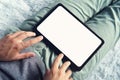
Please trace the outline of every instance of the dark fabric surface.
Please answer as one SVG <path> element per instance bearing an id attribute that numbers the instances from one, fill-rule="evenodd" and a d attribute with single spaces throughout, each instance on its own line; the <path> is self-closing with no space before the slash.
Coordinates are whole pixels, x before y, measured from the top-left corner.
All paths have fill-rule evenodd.
<path id="1" fill-rule="evenodd" d="M 43 67 L 44 67 L 42 62 L 39 57 L 35 56 L 37 57 L 34 57 L 18 61 L 6 62 L 0 62 L 0 80 L 41 80 L 39 79 L 43 77 L 42 76 L 40 68 Z"/>

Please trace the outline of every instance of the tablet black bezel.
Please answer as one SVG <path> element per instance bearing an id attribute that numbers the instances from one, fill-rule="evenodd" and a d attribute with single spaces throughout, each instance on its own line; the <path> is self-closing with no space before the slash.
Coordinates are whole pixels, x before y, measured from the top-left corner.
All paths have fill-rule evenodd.
<path id="1" fill-rule="evenodd" d="M 36 26 L 34 29 L 34 30 L 38 35 L 42 35 L 36 28 L 50 15 L 54 10 L 60 6 L 61 6 L 66 10 L 75 18 L 81 23 L 89 30 L 96 36 L 100 39 L 102 43 L 97 47 L 97 48 L 89 57 L 82 65 L 83 66 L 77 67 L 79 66 L 75 66 L 77 65 L 75 64 L 66 56 L 64 57 L 63 62 L 69 60 L 72 62 L 72 65 L 70 66 L 73 71 L 80 70 L 83 68 L 94 55 L 101 47 L 104 43 L 104 40 L 100 37 L 93 31 L 88 27 L 81 21 L 71 12 L 62 4 L 60 3 L 58 4 L 49 11 L 42 19 L 41 21 L 40 19 L 40 21 Z M 46 44 L 47 45 L 52 49 L 54 50 L 52 51 L 55 51 L 58 55 L 58 52 L 63 52 L 61 51 L 56 47 L 53 45 L 55 44 L 53 44 L 46 38 L 43 40 Z M 44 35 L 43 34 L 43 36 L 44 36 Z"/>

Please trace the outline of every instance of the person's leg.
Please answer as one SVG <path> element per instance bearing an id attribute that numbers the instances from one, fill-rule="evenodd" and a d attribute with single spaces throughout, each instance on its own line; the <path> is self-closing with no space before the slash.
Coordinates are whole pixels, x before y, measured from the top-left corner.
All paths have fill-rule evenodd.
<path id="1" fill-rule="evenodd" d="M 90 72 L 99 62 L 110 49 L 114 46 L 117 41 L 119 37 L 119 25 L 118 20 L 119 22 L 119 17 L 120 17 L 118 13 L 116 13 L 119 9 L 119 4 L 120 6 L 119 2 L 115 3 L 115 5 L 107 7 L 107 8 L 102 11 L 97 15 L 93 17 L 92 18 L 90 17 L 94 15 L 88 16 L 85 18 L 78 17 L 81 16 L 84 16 L 82 15 L 86 16 L 85 14 L 81 15 L 83 14 L 78 13 L 79 12 L 81 12 L 81 9 L 79 7 L 80 5 L 78 7 L 77 5 L 77 10 L 76 8 L 76 7 L 72 6 L 68 5 L 69 3 L 66 4 L 67 0 L 64 2 L 63 2 L 66 7 L 67 5 L 67 8 L 72 11 L 74 15 L 75 14 L 78 18 L 84 22 L 86 22 L 86 26 L 87 24 L 89 28 L 90 28 L 101 37 L 105 41 L 104 45 L 98 52 L 89 62 L 80 72 L 74 72 L 73 74 L 74 80 L 84 80 Z M 48 46 L 46 46 L 42 49 L 43 50 L 39 52 L 42 57 L 46 67 L 46 69 L 50 68 L 53 61 L 56 56 L 56 55 L 53 50 L 50 49 L 48 44 Z M 32 29 L 37 22 L 39 22 L 44 15 L 43 16 L 41 10 L 36 16 L 31 19 L 27 20 L 23 26 L 25 27 L 26 26 L 30 26 L 31 24 Z M 107 5 L 103 7 L 101 3 L 100 5 L 99 5 L 95 3 L 96 4 L 91 4 L 91 6 L 92 8 L 92 5 L 101 6 L 98 11 L 100 11 L 101 7 L 105 8 L 104 7 L 108 6 L 108 4 L 105 4 Z M 45 8 L 46 13 L 52 8 L 47 7 L 49 8 Z M 106 0 L 100 0 L 104 4 L 105 1 L 106 3 Z M 112 1 L 113 0 L 107 0 L 110 4 Z M 74 0 L 68 0 L 68 2 L 71 1 L 71 2 L 74 1 Z M 113 9 L 117 11 L 115 11 L 113 13 Z M 76 11 L 79 9 L 80 11 L 78 11 L 78 12 Z M 39 45 L 36 47 L 39 48 Z M 100 2 L 98 0 L 95 1 L 98 2 L 96 1 Z M 116 22 L 117 19 L 117 24 Z M 32 23 L 33 20 L 33 25 Z M 76 2 L 77 0 L 75 0 Z M 81 1 L 79 0 L 77 1 Z M 116 8 L 115 6 L 116 4 Z M 78 16 L 76 15 L 78 14 Z M 89 19 L 91 18 L 91 20 Z M 78 5 L 78 2 L 77 4 Z M 71 9 L 72 8 L 74 9 Z"/>
<path id="2" fill-rule="evenodd" d="M 98 14 L 93 17 L 85 23 L 86 25 L 102 38 L 105 42 L 101 49 L 96 53 L 96 54 L 81 71 L 74 72 L 73 75 L 74 80 L 84 80 L 87 76 L 95 67 L 105 55 L 105 53 L 106 55 L 108 51 L 113 48 L 119 38 L 120 32 L 120 25 L 119 23 L 120 15 L 118 14 L 120 9 L 120 1 L 117 2 L 105 8 Z M 46 68 L 50 68 L 53 61 L 56 56 L 56 54 L 55 54 L 53 49 L 52 51 L 49 47 L 49 44 L 47 48 L 46 46 L 43 50 L 43 52 L 41 52 L 41 54 L 43 58 L 43 60 L 46 66 Z M 74 12 L 73 13 L 74 15 Z"/>
<path id="3" fill-rule="evenodd" d="M 83 22 L 86 22 L 88 20 L 97 13 L 104 8 L 112 3 L 114 0 L 56 0 L 55 2 L 48 5 L 44 7 L 38 12 L 37 11 L 36 15 L 32 16 L 32 17 L 24 21 L 20 28 L 21 30 L 32 31 L 32 30 L 36 25 L 40 20 L 41 22 L 41 20 L 53 7 L 59 3 L 61 3 L 66 7 L 77 17 Z"/>
<path id="4" fill-rule="evenodd" d="M 88 74 L 86 73 L 90 73 L 98 64 L 111 48 L 112 50 L 113 48 L 120 37 L 120 13 L 119 15 L 120 9 L 120 1 L 117 1 L 117 2 L 107 7 L 101 12 L 97 15 L 92 18 L 92 19 L 85 23 L 85 24 L 97 34 L 103 39 L 105 43 L 104 44 L 100 49 L 95 55 L 87 64 L 80 72 L 77 72 L 73 74 L 74 80 L 79 80 L 77 79 L 81 80 L 79 79 L 84 80 L 87 76 Z"/>
<path id="5" fill-rule="evenodd" d="M 100 11 L 104 8 L 109 5 L 114 1 L 112 0 L 60 0 L 60 4 L 61 3 L 67 7 L 71 12 L 73 12 L 74 15 L 78 17 L 76 18 L 79 18 L 82 22 L 86 22 L 88 20 Z"/>
<path id="6" fill-rule="evenodd" d="M 42 76 L 43 76 L 41 73 L 40 65 L 44 65 L 43 64 L 41 61 L 40 58 L 36 56 L 37 57 L 33 57 L 31 58 L 18 61 L 6 62 L 0 62 L 0 80 L 42 80 Z M 41 62 L 42 64 L 40 64 Z"/>

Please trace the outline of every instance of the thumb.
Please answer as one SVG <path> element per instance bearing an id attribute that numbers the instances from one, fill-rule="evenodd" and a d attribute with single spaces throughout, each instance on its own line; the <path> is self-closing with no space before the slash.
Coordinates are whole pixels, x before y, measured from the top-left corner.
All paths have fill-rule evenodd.
<path id="1" fill-rule="evenodd" d="M 16 59 L 14 60 L 19 60 L 27 58 L 34 57 L 35 55 L 35 53 L 31 52 L 27 52 L 25 53 L 20 54 L 14 58 Z"/>

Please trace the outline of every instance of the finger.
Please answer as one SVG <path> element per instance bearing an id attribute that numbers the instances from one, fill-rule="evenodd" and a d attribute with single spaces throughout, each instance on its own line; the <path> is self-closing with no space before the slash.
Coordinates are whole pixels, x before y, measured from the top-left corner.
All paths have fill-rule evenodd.
<path id="1" fill-rule="evenodd" d="M 17 32 L 12 34 L 13 39 L 14 38 L 25 32 L 26 31 L 19 31 Z"/>
<path id="2" fill-rule="evenodd" d="M 35 55 L 36 54 L 32 52 L 28 52 L 26 53 L 19 54 L 13 58 L 15 59 L 13 60 L 19 60 L 27 58 L 34 57 Z"/>
<path id="3" fill-rule="evenodd" d="M 39 36 L 37 37 L 24 42 L 24 44 L 22 44 L 24 49 L 25 48 L 26 48 L 30 46 L 39 42 L 43 39 L 43 36 Z"/>
<path id="4" fill-rule="evenodd" d="M 49 68 L 46 72 L 46 74 L 49 74 L 50 73 L 50 69 Z"/>
<path id="5" fill-rule="evenodd" d="M 12 34 L 8 34 L 6 37 L 6 38 L 10 38 L 10 39 L 14 38 L 23 33 L 25 32 L 23 31 L 19 31 L 17 32 Z"/>
<path id="6" fill-rule="evenodd" d="M 66 77 L 69 78 L 71 77 L 72 73 L 72 71 L 71 70 L 67 70 L 66 73 Z"/>
<path id="7" fill-rule="evenodd" d="M 71 80 L 73 80 L 73 78 L 68 79 Z"/>
<path id="8" fill-rule="evenodd" d="M 65 72 L 67 70 L 71 63 L 69 62 L 71 61 L 68 61 L 66 62 L 62 65 L 60 69 L 62 69 L 60 70 Z"/>
<path id="9" fill-rule="evenodd" d="M 63 54 L 59 54 L 55 60 L 54 61 L 52 67 L 53 71 L 55 69 L 58 69 L 61 61 L 64 55 Z"/>
<path id="10" fill-rule="evenodd" d="M 24 40 L 26 38 L 31 37 L 37 35 L 33 32 L 23 32 L 25 33 L 21 33 L 17 38 L 19 40 Z"/>

